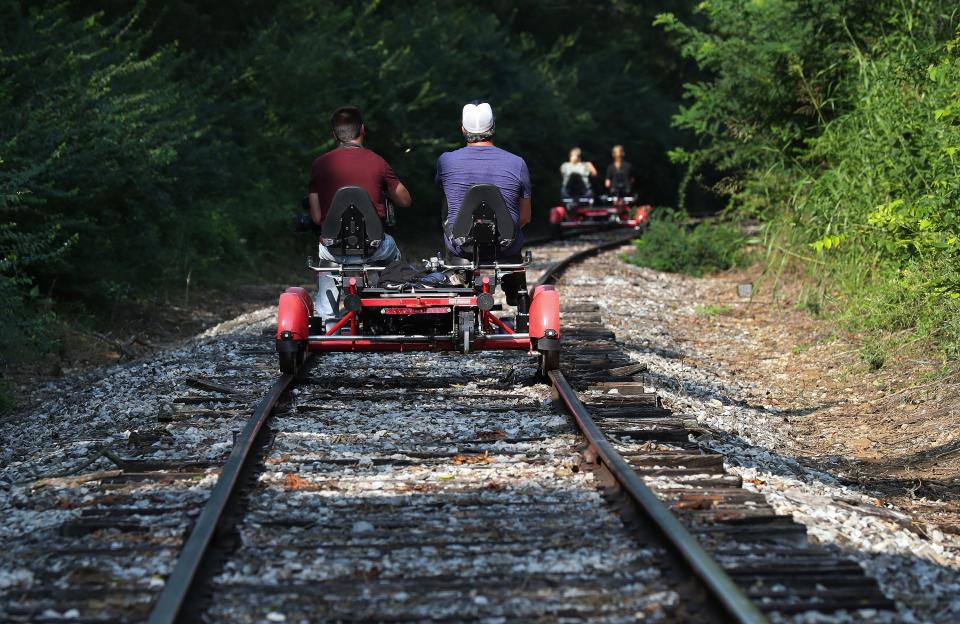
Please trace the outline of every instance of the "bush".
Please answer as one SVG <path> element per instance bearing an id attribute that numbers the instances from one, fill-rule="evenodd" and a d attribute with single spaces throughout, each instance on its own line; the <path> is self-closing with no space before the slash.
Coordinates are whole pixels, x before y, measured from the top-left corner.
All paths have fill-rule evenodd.
<path id="1" fill-rule="evenodd" d="M 0 171 L 0 222 L 16 227 L 17 239 L 6 249 L 2 274 L 29 289 L 38 282 L 44 291 L 94 301 L 106 295 L 109 283 L 134 284 L 143 292 L 185 275 L 195 257 L 219 256 L 234 234 L 228 229 L 219 234 L 214 212 L 199 199 L 225 190 L 208 171 L 206 162 L 213 157 L 209 128 L 199 117 L 207 100 L 194 88 L 177 80 L 183 62 L 172 45 L 148 52 L 134 12 L 117 21 L 106 21 L 98 15 L 72 20 L 62 5 L 51 9 L 22 11 L 7 2 L 0 9 L 3 26 L 0 33 L 0 143 L 4 163 Z M 45 241 L 62 252 L 31 263 L 5 261 L 11 257 L 22 258 L 25 241 Z"/>
<path id="2" fill-rule="evenodd" d="M 674 213 L 662 211 L 658 217 L 652 220 L 648 229 L 641 238 L 635 241 L 633 253 L 624 255 L 624 259 L 631 264 L 650 267 L 656 270 L 700 276 L 744 265 L 746 257 L 742 249 L 747 237 L 734 226 L 714 220 L 709 220 L 690 228 Z"/>
<path id="3" fill-rule="evenodd" d="M 12 393 L 4 381 L 0 379 L 0 413 L 6 412 L 16 406 L 16 400 Z"/>

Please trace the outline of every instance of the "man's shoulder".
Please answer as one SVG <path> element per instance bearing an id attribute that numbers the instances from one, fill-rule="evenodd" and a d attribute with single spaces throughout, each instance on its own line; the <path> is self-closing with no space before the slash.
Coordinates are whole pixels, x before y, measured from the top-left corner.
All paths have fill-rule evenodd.
<path id="1" fill-rule="evenodd" d="M 363 147 L 344 147 L 340 146 L 332 149 L 318 156 L 314 161 L 315 163 L 342 159 L 356 159 L 356 158 L 386 162 L 384 158 L 369 148 Z"/>
<path id="2" fill-rule="evenodd" d="M 511 163 L 518 167 L 526 165 L 525 160 L 520 156 L 514 153 L 509 151 L 502 148 L 497 147 L 496 149 L 498 149 L 502 158 L 506 161 Z"/>
<path id="3" fill-rule="evenodd" d="M 383 157 L 376 152 L 371 149 L 364 147 L 360 147 L 357 151 L 362 154 L 367 158 L 371 160 L 374 160 L 385 163 L 387 162 Z"/>
<path id="4" fill-rule="evenodd" d="M 330 165 L 338 160 L 338 148 L 334 148 L 319 155 L 314 159 L 313 164 L 314 167 L 322 167 Z"/>
<path id="5" fill-rule="evenodd" d="M 462 147 L 457 149 L 443 152 L 438 158 L 438 160 L 454 160 L 466 155 L 467 147 Z"/>
<path id="6" fill-rule="evenodd" d="M 503 157 L 522 160 L 522 158 L 516 154 L 510 151 L 499 146 L 492 146 L 492 150 L 493 150 L 499 155 Z"/>
<path id="7" fill-rule="evenodd" d="M 438 164 L 442 165 L 444 164 L 461 162 L 466 161 L 481 160 L 489 162 L 491 153 L 495 156 L 498 161 L 503 165 L 519 168 L 526 165 L 523 158 L 513 153 L 499 147 L 494 146 L 478 147 L 465 146 L 458 149 L 445 152 L 438 157 Z"/>

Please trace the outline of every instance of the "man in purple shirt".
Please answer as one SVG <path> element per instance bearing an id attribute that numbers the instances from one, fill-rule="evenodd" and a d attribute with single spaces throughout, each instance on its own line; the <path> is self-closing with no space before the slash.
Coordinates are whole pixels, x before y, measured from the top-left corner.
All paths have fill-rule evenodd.
<path id="1" fill-rule="evenodd" d="M 495 146 L 492 141 L 495 131 L 492 107 L 487 103 L 471 103 L 463 107 L 461 130 L 466 142 L 466 147 L 440 155 L 437 162 L 436 182 L 442 186 L 448 207 L 447 223 L 454 223 L 467 191 L 475 184 L 492 184 L 498 187 L 517 229 L 518 234 L 513 244 L 503 252 L 503 256 L 515 256 L 519 254 L 523 241 L 521 228 L 531 221 L 531 184 L 527 165 L 521 157 Z M 445 241 L 449 251 L 460 256 L 462 252 L 445 236 Z"/>
<path id="2" fill-rule="evenodd" d="M 447 220 L 444 226 L 444 237 L 447 248 L 456 255 L 469 258 L 447 237 L 447 223 L 454 224 L 468 189 L 477 184 L 492 184 L 498 188 L 516 227 L 516 239 L 500 256 L 501 261 L 519 263 L 523 237 L 521 228 L 531 221 L 531 184 L 527 165 L 521 157 L 494 146 L 492 140 L 495 130 L 493 111 L 489 103 L 474 103 L 463 106 L 461 130 L 466 143 L 465 147 L 441 155 L 437 162 L 436 182 L 442 185 L 447 204 Z M 501 285 L 508 305 L 517 306 L 516 329 L 521 332 L 527 331 L 529 298 L 524 271 L 504 275 Z"/>

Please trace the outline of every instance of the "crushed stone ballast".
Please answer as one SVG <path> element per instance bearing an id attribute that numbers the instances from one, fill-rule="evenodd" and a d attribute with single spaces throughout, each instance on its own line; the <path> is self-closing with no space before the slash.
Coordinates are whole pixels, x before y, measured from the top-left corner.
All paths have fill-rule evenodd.
<path id="1" fill-rule="evenodd" d="M 598 456 L 596 442 L 587 445 L 546 385 L 534 383 L 534 360 L 518 353 L 440 354 L 325 354 L 273 401 L 263 402 L 263 390 L 274 378 L 268 309 L 224 325 L 154 363 L 113 367 L 129 384 L 99 378 L 78 390 L 99 401 L 97 425 L 78 423 L 88 405 L 73 405 L 64 416 L 79 426 L 67 448 L 85 451 L 60 457 L 40 449 L 57 445 L 39 433 L 32 449 L 4 467 L 11 486 L 0 498 L 11 520 L 3 530 L 11 547 L 0 556 L 0 618 L 12 621 L 129 621 L 189 619 L 230 622 L 378 619 L 516 621 L 716 621 L 728 607 L 702 582 Z M 724 468 L 721 456 L 706 453 L 690 439 L 697 422 L 665 410 L 607 328 L 592 296 L 562 281 L 564 344 L 562 368 L 576 397 L 619 456 L 698 542 L 750 608 L 780 621 L 813 614 L 835 621 L 894 617 L 893 603 L 841 552 L 808 545 L 803 528 L 777 513 Z M 158 609 L 157 597 L 174 589 L 170 579 L 192 534 L 203 524 L 231 452 L 250 441 L 250 452 L 204 549 L 175 613 Z M 561 269 L 614 242 L 607 232 L 542 246 L 530 271 Z M 259 436 L 249 437 L 249 413 L 270 402 Z M 104 387 L 121 389 L 122 401 Z"/>

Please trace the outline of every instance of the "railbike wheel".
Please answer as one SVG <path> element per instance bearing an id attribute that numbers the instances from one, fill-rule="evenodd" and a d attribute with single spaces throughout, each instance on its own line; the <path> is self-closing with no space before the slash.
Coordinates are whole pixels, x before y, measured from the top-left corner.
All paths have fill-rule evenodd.
<path id="1" fill-rule="evenodd" d="M 278 353 L 279 367 L 282 374 L 293 374 L 297 371 L 299 356 L 299 350 L 297 351 L 287 351 Z"/>
<path id="2" fill-rule="evenodd" d="M 560 350 L 546 350 L 544 351 L 540 351 L 538 362 L 538 371 L 541 376 L 545 377 L 549 371 L 558 370 L 560 366 Z"/>
<path id="3" fill-rule="evenodd" d="M 465 311 L 459 313 L 459 320 L 457 332 L 458 349 L 463 353 L 467 353 L 471 352 L 473 336 L 476 326 L 476 312 L 470 311 Z"/>

